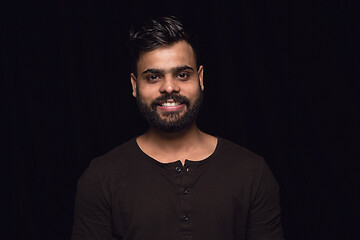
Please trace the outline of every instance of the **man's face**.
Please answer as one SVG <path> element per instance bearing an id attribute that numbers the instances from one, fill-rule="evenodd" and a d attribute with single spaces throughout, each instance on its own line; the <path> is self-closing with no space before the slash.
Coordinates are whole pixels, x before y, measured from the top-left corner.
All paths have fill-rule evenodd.
<path id="1" fill-rule="evenodd" d="M 203 81 L 203 68 L 201 65 L 197 71 L 196 66 L 196 62 L 192 48 L 186 41 L 180 41 L 168 46 L 163 46 L 152 51 L 140 54 L 137 66 L 137 78 L 131 73 L 131 80 L 134 98 L 136 97 L 140 112 L 141 112 L 150 124 L 163 131 L 170 132 L 178 131 L 193 123 L 199 110 L 202 101 Z"/>

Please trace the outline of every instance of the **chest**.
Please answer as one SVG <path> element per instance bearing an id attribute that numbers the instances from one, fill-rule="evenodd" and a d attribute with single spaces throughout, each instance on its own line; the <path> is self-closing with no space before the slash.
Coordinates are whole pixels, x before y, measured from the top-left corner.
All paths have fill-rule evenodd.
<path id="1" fill-rule="evenodd" d="M 240 184 L 241 180 L 238 176 L 231 176 L 220 169 L 213 169 L 206 166 L 193 166 L 185 164 L 185 167 L 181 163 L 167 166 L 170 168 L 163 170 L 159 170 L 149 169 L 148 172 L 141 172 L 139 176 L 134 175 L 126 179 L 126 186 L 114 192 L 112 200 L 114 225 L 121 226 L 121 231 L 129 233 L 133 232 L 137 234 L 141 233 L 140 229 L 145 232 L 163 232 L 167 237 L 174 233 L 191 234 L 194 232 L 199 232 L 213 226 L 212 230 L 205 230 L 208 232 L 215 231 L 215 227 L 224 226 L 231 227 L 240 214 L 246 214 L 249 206 L 249 190 L 246 184 Z M 232 232 L 230 228 L 228 232 Z"/>

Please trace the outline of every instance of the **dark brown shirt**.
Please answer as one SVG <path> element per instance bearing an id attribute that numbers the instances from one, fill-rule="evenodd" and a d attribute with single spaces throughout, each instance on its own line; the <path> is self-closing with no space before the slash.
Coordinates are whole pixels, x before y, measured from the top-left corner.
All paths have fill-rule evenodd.
<path id="1" fill-rule="evenodd" d="M 244 239 L 251 240 L 283 239 L 280 218 L 280 210 L 278 192 L 278 185 L 266 164 L 261 157 L 229 141 L 219 138 L 217 146 L 213 154 L 205 160 L 199 161 L 186 160 L 184 166 L 178 161 L 166 164 L 161 163 L 146 155 L 138 146 L 135 138 L 130 141 L 118 147 L 101 157 L 93 160 L 78 182 L 72 240 L 84 239 L 89 240 L 98 239 L 105 240 L 109 239 L 144 240 L 240 240 Z"/>

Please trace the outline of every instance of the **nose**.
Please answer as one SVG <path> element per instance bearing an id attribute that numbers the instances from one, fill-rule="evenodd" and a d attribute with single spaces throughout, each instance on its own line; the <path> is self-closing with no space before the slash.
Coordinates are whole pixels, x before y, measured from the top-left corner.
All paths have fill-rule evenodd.
<path id="1" fill-rule="evenodd" d="M 167 93 L 169 94 L 174 93 L 178 93 L 180 90 L 179 86 L 178 86 L 175 81 L 172 77 L 168 77 L 166 78 L 165 78 L 163 83 L 160 88 L 160 92 L 163 93 Z"/>

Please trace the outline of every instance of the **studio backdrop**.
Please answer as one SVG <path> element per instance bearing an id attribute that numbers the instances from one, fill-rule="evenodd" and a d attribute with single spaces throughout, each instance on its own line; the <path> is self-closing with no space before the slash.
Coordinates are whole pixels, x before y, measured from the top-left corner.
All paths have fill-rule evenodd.
<path id="1" fill-rule="evenodd" d="M 1 44 L 3 60 L 2 71 L 6 100 L 5 109 L 10 110 L 7 142 L 12 176 L 9 181 L 11 218 L 10 223 L 13 239 L 70 239 L 74 201 L 77 181 L 92 159 L 103 154 L 147 129 L 146 123 L 138 113 L 135 99 L 131 95 L 128 37 L 130 25 L 149 17 L 172 14 L 180 18 L 196 35 L 200 53 L 200 62 L 204 67 L 205 98 L 198 120 L 200 129 L 216 136 L 226 138 L 263 156 L 280 185 L 283 227 L 286 239 L 307 240 L 355 239 L 358 220 L 359 183 L 358 179 L 359 115 L 359 64 L 357 11 L 350 1 L 333 0 L 291 1 L 242 0 L 237 2 L 209 1 L 156 2 L 152 1 L 32 1 L 8 4 L 3 10 L 4 16 Z"/>

